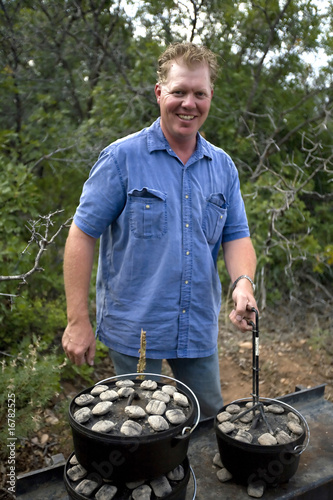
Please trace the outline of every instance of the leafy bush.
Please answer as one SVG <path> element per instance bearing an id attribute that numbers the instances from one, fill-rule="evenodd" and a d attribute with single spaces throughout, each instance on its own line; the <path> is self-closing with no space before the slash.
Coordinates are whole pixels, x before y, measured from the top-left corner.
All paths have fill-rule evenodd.
<path id="1" fill-rule="evenodd" d="M 42 412 L 52 398 L 60 389 L 60 375 L 63 364 L 59 362 L 59 356 L 54 352 L 45 352 L 46 344 L 35 337 L 30 344 L 26 342 L 21 345 L 22 349 L 16 357 L 1 361 L 0 375 L 2 390 L 0 394 L 0 438 L 2 454 L 7 452 L 6 445 L 10 426 L 9 415 L 13 413 L 13 409 L 9 412 L 9 401 L 15 400 L 14 416 L 12 419 L 15 423 L 15 436 L 18 440 L 27 436 L 38 428 Z"/>

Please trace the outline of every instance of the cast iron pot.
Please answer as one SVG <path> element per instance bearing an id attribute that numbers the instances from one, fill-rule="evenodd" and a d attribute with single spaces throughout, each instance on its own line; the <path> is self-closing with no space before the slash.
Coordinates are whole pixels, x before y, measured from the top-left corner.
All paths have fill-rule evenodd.
<path id="1" fill-rule="evenodd" d="M 172 492 L 162 498 L 166 500 L 185 500 L 186 498 L 187 487 L 190 479 L 190 472 L 192 472 L 195 485 L 196 486 L 195 477 L 192 470 L 191 470 L 188 458 L 186 457 L 182 464 L 185 473 L 184 478 L 180 481 L 169 481 L 172 488 Z M 68 478 L 67 471 L 71 466 L 70 461 L 74 454 L 72 454 L 68 459 L 64 471 L 64 483 L 70 499 L 75 500 L 87 500 L 87 497 L 75 491 L 75 487 L 80 483 L 80 480 L 74 482 Z M 125 483 L 121 484 L 117 483 L 118 491 L 112 500 L 128 500 L 131 496 L 131 490 L 127 487 Z M 104 484 L 101 476 L 95 473 L 91 473 L 85 478 L 95 481 L 98 485 L 93 493 L 95 494 L 98 490 Z M 152 500 L 157 498 L 153 493 L 152 495 Z M 193 498 L 195 498 L 195 492 Z"/>
<path id="2" fill-rule="evenodd" d="M 79 395 L 90 392 L 92 388 L 86 389 L 75 396 L 71 402 L 69 410 L 69 420 L 71 428 L 75 454 L 80 464 L 88 471 L 97 473 L 105 479 L 121 481 L 133 481 L 154 478 L 167 473 L 183 462 L 187 454 L 191 434 L 198 424 L 200 417 L 200 409 L 198 401 L 194 393 L 183 383 L 168 376 L 146 373 L 145 377 L 165 378 L 176 382 L 178 391 L 186 394 L 190 403 L 190 409 L 186 420 L 183 424 L 170 426 L 168 430 L 148 435 L 132 437 L 108 434 L 94 431 L 77 422 L 73 417 L 75 405 L 74 401 Z M 143 374 L 133 373 L 109 378 L 101 381 L 97 385 L 103 384 L 122 379 L 129 379 L 138 382 L 135 378 Z M 197 416 L 195 424 L 191 427 L 195 419 L 195 409 L 197 409 Z M 179 389 L 180 384 L 185 390 Z M 159 387 L 164 384 L 157 383 Z"/>
<path id="3" fill-rule="evenodd" d="M 250 444 L 238 441 L 227 434 L 222 432 L 218 427 L 219 423 L 216 416 L 214 421 L 214 425 L 219 451 L 223 465 L 232 475 L 234 481 L 243 484 L 263 484 L 266 486 L 274 486 L 288 481 L 296 472 L 299 464 L 300 456 L 305 450 L 309 443 L 310 433 L 308 425 L 304 417 L 295 409 L 282 401 L 260 397 L 259 400 L 264 403 L 277 404 L 298 416 L 304 431 L 299 437 L 290 443 L 270 446 L 266 446 L 258 444 Z M 245 407 L 246 403 L 253 400 L 249 399 L 241 399 L 228 404 L 221 409 L 218 414 L 223 411 L 231 404 L 238 404 Z M 307 443 L 303 445 L 306 436 L 307 434 Z"/>

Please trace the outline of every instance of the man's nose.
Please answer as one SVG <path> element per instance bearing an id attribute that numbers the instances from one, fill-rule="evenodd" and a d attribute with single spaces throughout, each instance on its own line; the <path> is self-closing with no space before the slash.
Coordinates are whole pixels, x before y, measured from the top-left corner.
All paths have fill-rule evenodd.
<path id="1" fill-rule="evenodd" d="M 183 99 L 183 103 L 182 103 L 184 107 L 189 108 L 194 108 L 195 106 L 195 97 L 193 93 L 187 93 L 184 97 Z"/>

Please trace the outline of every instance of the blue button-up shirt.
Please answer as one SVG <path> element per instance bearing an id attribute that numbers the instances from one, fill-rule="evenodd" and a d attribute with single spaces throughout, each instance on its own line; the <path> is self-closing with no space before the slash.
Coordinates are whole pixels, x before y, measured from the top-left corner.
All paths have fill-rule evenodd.
<path id="1" fill-rule="evenodd" d="M 229 156 L 222 150 L 210 144 L 197 133 L 197 148 L 185 166 L 170 147 L 161 129 L 159 119 L 148 128 L 115 142 L 103 150 L 86 183 L 74 219 L 77 226 L 88 235 L 100 239 L 99 262 L 97 280 L 97 333 L 102 342 L 116 351 L 138 357 L 141 329 L 146 330 L 147 358 L 206 357 L 216 351 L 221 297 L 221 286 L 217 270 L 217 256 L 221 242 L 250 236 L 236 168 Z"/>

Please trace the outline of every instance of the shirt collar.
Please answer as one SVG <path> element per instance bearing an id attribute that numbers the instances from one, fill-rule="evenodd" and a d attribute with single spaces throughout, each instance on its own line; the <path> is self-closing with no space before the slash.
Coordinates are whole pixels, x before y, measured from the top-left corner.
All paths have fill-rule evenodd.
<path id="1" fill-rule="evenodd" d="M 165 136 L 164 135 L 160 125 L 160 116 L 148 129 L 148 139 L 147 141 L 149 154 L 157 150 L 169 150 L 170 146 Z M 198 131 L 197 136 L 197 143 L 196 148 L 192 156 L 192 158 L 197 160 L 202 158 L 205 156 L 212 160 L 212 154 L 209 143 L 201 136 Z"/>

